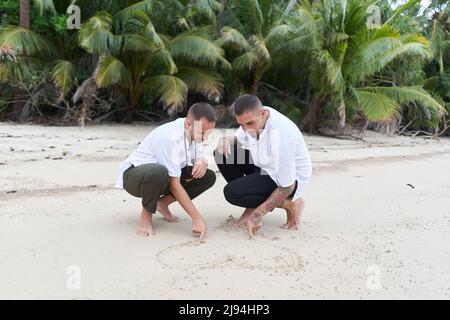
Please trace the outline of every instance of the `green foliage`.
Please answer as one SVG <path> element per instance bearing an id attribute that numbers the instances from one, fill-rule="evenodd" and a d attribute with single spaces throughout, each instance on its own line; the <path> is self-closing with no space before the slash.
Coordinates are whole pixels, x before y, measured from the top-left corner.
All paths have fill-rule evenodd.
<path id="1" fill-rule="evenodd" d="M 30 30 L 18 27 L 20 6 L 18 0 L 3 0 L 0 4 L 0 85 L 5 88 L 0 95 L 4 111 L 6 92 L 15 87 L 46 85 L 58 104 L 71 103 L 75 106 L 100 95 L 113 100 L 113 109 L 128 109 L 129 117 L 136 109 L 182 111 L 189 103 L 199 100 L 229 104 L 240 94 L 250 92 L 258 94 L 267 105 L 273 105 L 300 125 L 313 131 L 318 124 L 334 122 L 339 128 L 361 117 L 370 122 L 409 122 L 414 119 L 412 127 L 434 130 L 446 121 L 450 104 L 449 47 L 449 3 L 444 1 L 433 1 L 424 9 L 420 1 L 414 0 L 395 6 L 393 1 L 349 0 L 282 0 L 278 1 L 260 0 L 116 0 L 97 1 L 79 0 L 31 0 Z M 82 30 L 66 30 L 67 8 L 72 2 L 82 7 Z M 374 4 L 381 9 L 381 27 L 371 29 L 367 24 L 369 6 Z"/>

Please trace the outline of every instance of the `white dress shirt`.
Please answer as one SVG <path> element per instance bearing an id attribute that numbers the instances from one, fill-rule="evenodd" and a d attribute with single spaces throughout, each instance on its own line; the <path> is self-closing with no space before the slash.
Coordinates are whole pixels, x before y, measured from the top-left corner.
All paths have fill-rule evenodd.
<path id="1" fill-rule="evenodd" d="M 266 122 L 265 128 L 260 133 L 259 139 L 254 138 L 245 132 L 240 126 L 235 135 L 237 139 L 242 145 L 242 147 L 249 150 L 255 165 L 264 170 L 278 186 L 285 187 L 291 186 L 297 180 L 298 184 L 296 192 L 293 198 L 294 201 L 299 198 L 305 189 L 311 175 L 312 169 L 310 155 L 303 137 L 298 127 L 288 118 L 273 108 L 267 107 L 263 107 L 271 113 Z"/>
<path id="2" fill-rule="evenodd" d="M 131 165 L 138 166 L 143 164 L 156 163 L 163 165 L 167 168 L 170 177 L 180 177 L 181 173 L 181 169 L 188 165 L 193 165 L 193 163 L 202 158 L 203 152 L 203 145 L 194 141 L 190 143 L 185 134 L 184 122 L 186 118 L 180 118 L 162 125 L 156 128 L 147 135 L 136 150 L 124 161 L 119 165 L 118 174 L 115 187 L 123 189 L 123 174 Z"/>

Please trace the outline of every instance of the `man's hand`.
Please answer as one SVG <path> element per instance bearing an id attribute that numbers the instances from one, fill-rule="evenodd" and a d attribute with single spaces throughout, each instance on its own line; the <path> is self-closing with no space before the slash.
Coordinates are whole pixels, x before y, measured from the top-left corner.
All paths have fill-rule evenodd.
<path id="1" fill-rule="evenodd" d="M 169 188 L 174 198 L 178 201 L 181 206 L 188 214 L 192 218 L 193 222 L 192 229 L 193 233 L 198 236 L 200 241 L 203 241 L 203 238 L 206 232 L 206 225 L 200 213 L 196 208 L 193 203 L 183 186 L 181 185 L 179 177 L 169 177 Z"/>
<path id="2" fill-rule="evenodd" d="M 247 222 L 248 233 L 249 235 L 249 239 L 253 239 L 254 234 L 261 228 L 262 224 L 262 220 L 263 214 L 261 213 L 257 210 L 255 210 L 251 215 Z"/>
<path id="3" fill-rule="evenodd" d="M 208 165 L 207 161 L 204 159 L 203 159 L 197 163 L 193 166 L 192 173 L 193 178 L 198 179 L 203 177 L 207 171 Z"/>
<path id="4" fill-rule="evenodd" d="M 253 211 L 247 223 L 248 232 L 249 236 L 249 239 L 252 239 L 254 235 L 257 231 L 262 225 L 262 220 L 263 216 L 275 208 L 281 206 L 283 202 L 295 188 L 295 183 L 290 186 L 286 187 L 279 187 L 275 189 L 269 197 L 269 198 Z"/>
<path id="5" fill-rule="evenodd" d="M 198 240 L 201 242 L 202 242 L 207 230 L 207 228 L 206 224 L 202 218 L 198 218 L 198 219 L 193 220 L 192 230 L 195 235 L 198 236 Z"/>
<path id="6" fill-rule="evenodd" d="M 222 137 L 218 142 L 216 149 L 219 153 L 223 155 L 227 158 L 231 153 L 231 149 L 230 138 L 224 137 Z"/>

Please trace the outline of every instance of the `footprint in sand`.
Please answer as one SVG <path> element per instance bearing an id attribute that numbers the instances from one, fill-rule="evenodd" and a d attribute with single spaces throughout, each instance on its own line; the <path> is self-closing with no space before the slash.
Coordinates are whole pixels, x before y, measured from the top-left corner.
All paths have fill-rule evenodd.
<path id="1" fill-rule="evenodd" d="M 220 225 L 217 229 L 225 231 L 225 238 L 217 241 L 213 239 L 205 243 L 200 244 L 194 241 L 185 242 L 168 247 L 162 250 L 157 254 L 157 258 L 160 263 L 167 267 L 187 270 L 190 269 L 242 269 L 268 271 L 300 272 L 304 270 L 304 265 L 302 257 L 292 250 L 285 247 L 276 245 L 270 241 L 265 237 L 262 239 L 254 239 L 251 241 L 240 241 L 229 237 L 228 226 Z"/>

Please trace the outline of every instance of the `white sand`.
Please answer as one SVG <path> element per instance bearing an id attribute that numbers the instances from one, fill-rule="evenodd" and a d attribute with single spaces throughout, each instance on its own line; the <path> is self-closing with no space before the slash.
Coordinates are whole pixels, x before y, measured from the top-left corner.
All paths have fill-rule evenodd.
<path id="1" fill-rule="evenodd" d="M 113 125 L 88 127 L 45 127 L 0 123 L 0 299 L 26 298 L 101 299 L 111 298 L 166 299 L 215 299 L 394 298 L 450 298 L 450 139 L 431 140 L 390 137 L 369 134 L 365 141 L 348 141 L 318 137 L 306 137 L 312 155 L 314 172 L 305 197 L 307 202 L 300 231 L 288 231 L 278 228 L 285 220 L 284 212 L 277 210 L 267 216 L 255 240 L 249 241 L 244 230 L 232 228 L 226 222 L 228 215 L 239 216 L 242 210 L 226 203 L 222 196 L 223 178 L 219 175 L 215 187 L 196 199 L 195 203 L 206 219 L 209 229 L 205 244 L 197 245 L 192 241 L 191 222 L 176 204 L 171 209 L 183 220 L 177 224 L 166 223 L 159 215 L 155 219 L 156 236 L 144 240 L 135 235 L 141 201 L 113 188 L 117 166 L 149 131 L 150 127 Z M 80 272 L 80 290 L 69 286 L 74 275 L 68 266 L 76 266 Z"/>

